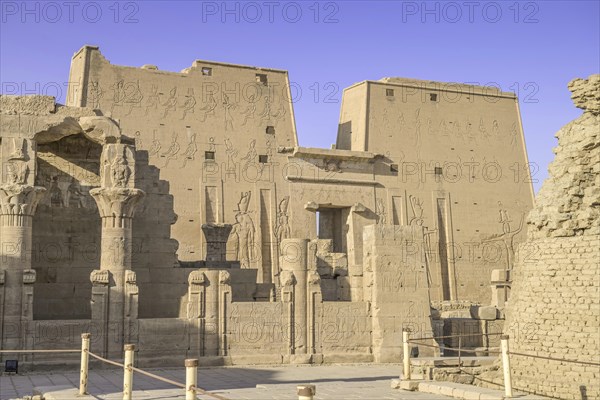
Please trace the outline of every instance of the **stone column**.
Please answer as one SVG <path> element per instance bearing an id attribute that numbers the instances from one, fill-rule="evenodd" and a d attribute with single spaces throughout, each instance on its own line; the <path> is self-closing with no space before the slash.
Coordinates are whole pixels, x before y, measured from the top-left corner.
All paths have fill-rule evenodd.
<path id="1" fill-rule="evenodd" d="M 293 285 L 291 311 L 293 317 L 289 328 L 293 330 L 290 335 L 293 339 L 290 358 L 290 362 L 295 363 L 306 363 L 310 362 L 311 356 L 307 349 L 308 345 L 307 340 L 307 299 L 308 245 L 308 239 L 283 239 L 281 246 L 281 254 L 280 261 L 283 297 L 285 302 L 286 297 L 290 298 L 290 289 Z"/>
<path id="2" fill-rule="evenodd" d="M 203 224 L 201 228 L 205 236 L 207 248 L 206 257 L 206 261 L 210 263 L 226 262 L 226 245 L 232 229 L 232 224 L 222 224 L 212 223 L 210 224 Z"/>
<path id="3" fill-rule="evenodd" d="M 33 290 L 32 286 L 35 281 L 35 271 L 31 269 L 32 261 L 32 228 L 33 216 L 46 188 L 16 182 L 16 181 L 0 185 L 0 273 L 3 283 L 3 307 L 0 311 L 0 349 L 18 349 L 24 347 L 27 343 L 27 334 L 29 321 L 33 319 L 32 307 L 33 301 Z"/>
<path id="4" fill-rule="evenodd" d="M 93 271 L 91 278 L 94 285 L 99 285 L 98 290 L 106 290 L 105 300 L 107 304 L 95 311 L 92 303 L 92 315 L 94 322 L 100 325 L 107 338 L 105 354 L 109 356 L 121 356 L 125 337 L 126 323 L 131 327 L 131 316 L 137 317 L 137 292 L 135 274 L 132 270 L 132 222 L 136 206 L 145 194 L 142 190 L 134 188 L 134 164 L 135 160 L 132 146 L 120 144 L 106 144 L 101 157 L 101 187 L 89 191 L 97 204 L 102 221 L 100 270 Z"/>

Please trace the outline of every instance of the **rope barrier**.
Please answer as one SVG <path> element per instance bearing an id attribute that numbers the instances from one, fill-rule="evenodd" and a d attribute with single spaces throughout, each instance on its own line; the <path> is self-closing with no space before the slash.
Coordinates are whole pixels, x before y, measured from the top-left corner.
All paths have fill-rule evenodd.
<path id="1" fill-rule="evenodd" d="M 450 338 L 468 337 L 479 336 L 499 336 L 503 334 L 501 333 L 481 333 L 477 334 L 457 335 L 440 336 L 436 337 L 427 337 L 421 338 L 409 339 L 409 342 L 417 340 L 434 340 Z"/>
<path id="2" fill-rule="evenodd" d="M 155 379 L 178 387 L 183 388 L 185 389 L 185 385 L 175 381 L 151 373 L 132 366 L 132 370 L 141 374 Z"/>
<path id="3" fill-rule="evenodd" d="M 591 362 L 574 360 L 560 359 L 551 357 L 541 356 L 523 353 L 509 351 L 508 355 L 514 355 L 526 357 L 536 358 L 555 361 L 572 363 L 588 365 L 595 366 L 600 366 L 600 363 Z"/>
<path id="4" fill-rule="evenodd" d="M 72 349 L 65 349 L 63 350 L 0 350 L 0 353 L 15 354 L 20 354 L 25 353 L 29 354 L 38 353 L 79 353 L 82 351 L 79 349 L 76 350 Z"/>
<path id="5" fill-rule="evenodd" d="M 135 367 L 128 367 L 133 371 L 141 374 L 172 385 L 181 388 L 185 389 L 187 387 L 183 384 L 158 375 L 151 373 Z M 121 368 L 125 368 L 125 365 L 102 357 L 98 355 L 91 352 L 88 352 L 89 355 L 99 360 L 107 363 Z M 219 395 L 208 392 L 204 389 L 196 387 L 195 391 L 203 395 L 209 396 L 219 400 L 227 400 L 227 398 Z"/>
<path id="6" fill-rule="evenodd" d="M 492 351 L 489 349 L 498 349 L 498 347 L 491 347 L 484 350 L 473 350 L 461 348 L 460 351 L 463 352 L 472 353 L 487 352 L 488 354 L 492 354 L 497 355 L 502 354 L 498 351 Z M 411 340 L 412 343 L 416 343 L 420 346 L 433 348 L 437 348 L 447 350 L 452 350 L 456 351 L 460 350 L 458 348 L 454 348 L 443 346 L 439 346 L 422 343 L 417 342 L 413 340 Z"/>
<path id="7" fill-rule="evenodd" d="M 118 367 L 123 368 L 125 367 L 125 365 L 111 360 L 107 359 L 88 351 L 88 354 L 93 357 L 99 360 Z"/>

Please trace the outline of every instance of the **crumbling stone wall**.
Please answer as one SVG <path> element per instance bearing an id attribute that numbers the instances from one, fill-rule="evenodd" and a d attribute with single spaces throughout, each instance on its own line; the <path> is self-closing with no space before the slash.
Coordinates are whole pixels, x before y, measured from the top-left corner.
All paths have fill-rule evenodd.
<path id="1" fill-rule="evenodd" d="M 588 234 L 597 236 L 600 232 L 600 191 L 599 176 L 600 172 L 599 135 L 600 89 L 600 75 L 593 75 L 588 80 L 576 79 L 569 83 L 569 88 L 572 92 L 572 98 L 576 106 L 585 110 L 582 116 L 572 121 L 561 129 L 556 135 L 560 143 L 554 150 L 556 154 L 554 161 L 549 165 L 549 177 L 536 197 L 536 204 L 528 219 L 530 239 L 550 237 L 564 237 Z"/>
<path id="2" fill-rule="evenodd" d="M 556 156 L 549 168 L 550 177 L 544 182 L 528 220 L 530 240 L 519 247 L 519 258 L 514 274 L 512 293 L 506 312 L 505 333 L 510 334 L 510 351 L 560 359 L 598 363 L 600 351 L 600 239 L 599 233 L 600 195 L 600 75 L 593 75 L 588 80 L 576 79 L 569 84 L 575 104 L 584 110 L 583 115 L 565 126 L 556 135 L 560 143 L 555 150 Z M 600 399 L 600 367 L 597 366 L 512 355 L 511 360 L 514 388 L 562 399 Z M 483 375 L 497 383 L 502 383 L 501 370 Z"/>

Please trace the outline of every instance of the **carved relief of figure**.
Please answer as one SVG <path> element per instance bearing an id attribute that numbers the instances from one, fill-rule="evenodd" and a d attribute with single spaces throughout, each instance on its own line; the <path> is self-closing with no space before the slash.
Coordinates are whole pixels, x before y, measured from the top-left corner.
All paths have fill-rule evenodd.
<path id="1" fill-rule="evenodd" d="M 256 145 L 256 140 L 252 139 L 249 144 L 249 149 L 247 153 L 241 160 L 244 161 L 244 169 L 248 167 L 249 164 L 252 164 L 256 162 L 257 152 L 255 147 Z"/>
<path id="2" fill-rule="evenodd" d="M 284 118 L 286 114 L 286 107 L 284 102 L 280 100 L 277 109 L 272 115 L 273 119 L 276 121 L 278 121 Z"/>
<path id="3" fill-rule="evenodd" d="M 441 119 L 443 120 L 440 123 L 440 130 L 442 135 L 445 136 L 449 136 L 449 131 L 447 123 L 445 119 Z"/>
<path id="4" fill-rule="evenodd" d="M 405 120 L 402 112 L 399 112 L 399 115 L 397 119 L 397 125 L 400 133 L 404 132 Z"/>
<path id="5" fill-rule="evenodd" d="M 387 222 L 386 209 L 384 204 L 384 200 L 382 198 L 378 198 L 376 202 L 376 211 L 377 219 L 376 224 L 379 225 L 385 225 Z"/>
<path id="6" fill-rule="evenodd" d="M 423 226 L 423 202 L 419 198 L 409 195 L 409 200 L 413 214 L 413 217 L 409 220 L 409 225 L 414 225 Z"/>
<path id="7" fill-rule="evenodd" d="M 481 132 L 481 136 L 487 139 L 489 136 L 485 123 L 483 118 L 480 118 L 479 129 L 480 134 Z"/>
<path id="8" fill-rule="evenodd" d="M 198 149 L 196 142 L 196 134 L 192 134 L 190 138 L 190 140 L 183 154 L 183 162 L 181 168 L 184 168 L 189 160 L 194 160 L 195 158 L 195 154 L 197 153 Z"/>
<path id="9" fill-rule="evenodd" d="M 250 198 L 250 192 L 242 192 L 240 200 L 238 204 L 238 209 L 235 216 L 236 221 L 232 228 L 231 235 L 234 236 L 237 247 L 237 258 L 240 263 L 241 268 L 250 268 L 250 262 L 253 258 L 255 233 L 255 226 L 248 209 Z"/>
<path id="10" fill-rule="evenodd" d="M 285 239 L 290 238 L 291 234 L 289 223 L 288 207 L 289 205 L 289 196 L 285 196 L 279 204 L 279 209 L 277 215 L 277 224 L 275 230 L 275 234 L 278 244 L 280 245 L 282 240 Z"/>
<path id="11" fill-rule="evenodd" d="M 111 176 L 112 184 L 117 187 L 127 187 L 131 173 L 131 169 L 129 168 L 128 163 L 126 157 L 126 148 L 123 148 L 123 154 L 116 157 L 111 164 Z"/>
<path id="12" fill-rule="evenodd" d="M 243 123 L 240 125 L 245 126 L 249 119 L 254 119 L 255 114 L 256 110 L 256 106 L 255 95 L 251 95 L 248 99 L 249 103 L 246 109 L 242 112 L 241 113 L 244 117 Z"/>
<path id="13" fill-rule="evenodd" d="M 204 122 L 209 115 L 214 115 L 214 111 L 217 107 L 217 103 L 214 97 L 214 95 L 212 92 L 208 94 L 208 100 L 207 104 L 200 108 L 201 115 L 200 118 L 200 122 Z"/>
<path id="14" fill-rule="evenodd" d="M 510 225 L 511 220 L 507 210 L 503 208 L 502 203 L 498 201 L 499 211 L 499 217 L 498 221 L 502 226 L 502 234 L 495 234 L 483 240 L 483 242 L 501 241 L 504 245 L 505 251 L 507 258 L 507 269 L 512 269 L 514 262 L 514 237 L 522 231 L 525 214 L 521 212 L 521 219 L 520 217 L 519 227 L 512 231 Z"/>
<path id="15" fill-rule="evenodd" d="M 161 149 L 161 147 L 162 147 L 160 142 L 156 137 L 156 129 L 155 131 L 154 129 L 153 134 L 152 146 L 148 152 L 149 155 L 157 155 Z"/>
<path id="16" fill-rule="evenodd" d="M 230 175 L 231 174 L 235 176 L 236 174 L 236 169 L 235 156 L 236 158 L 238 153 L 237 151 L 233 146 L 230 139 L 229 138 L 225 138 L 225 143 L 227 159 L 226 171 L 226 175 Z"/>
<path id="17" fill-rule="evenodd" d="M 427 131 L 429 135 L 433 135 L 436 133 L 433 124 L 432 118 L 428 117 L 427 120 Z"/>
<path id="18" fill-rule="evenodd" d="M 230 102 L 229 97 L 224 92 L 223 97 L 224 116 L 225 122 L 225 130 L 227 131 L 229 127 L 232 130 L 234 130 L 233 123 L 233 118 L 231 114 L 231 109 L 235 109 L 235 104 Z"/>
<path id="19" fill-rule="evenodd" d="M 464 139 L 463 136 L 460 122 L 457 120 L 455 120 L 453 124 L 454 131 L 455 135 L 458 139 Z"/>
<path id="20" fill-rule="evenodd" d="M 188 88 L 188 90 L 183 106 L 183 114 L 181 118 L 182 120 L 185 119 L 186 115 L 189 113 L 194 113 L 194 109 L 197 102 L 195 97 L 194 94 L 193 88 Z"/>
<path id="21" fill-rule="evenodd" d="M 163 115 L 164 119 L 170 111 L 175 111 L 177 107 L 177 87 L 174 87 L 170 90 L 168 99 L 162 105 L 165 107 Z"/>
<path id="22" fill-rule="evenodd" d="M 492 127 L 492 133 L 494 137 L 498 137 L 499 131 L 499 124 L 497 120 L 493 120 Z"/>
<path id="23" fill-rule="evenodd" d="M 176 159 L 181 147 L 178 142 L 178 137 L 177 133 L 173 132 L 171 142 L 169 147 L 166 152 L 161 155 L 164 157 L 166 157 L 166 159 L 163 167 L 167 167 L 171 159 Z"/>
<path id="24" fill-rule="evenodd" d="M 467 117 L 465 124 L 465 134 L 463 139 L 465 139 L 469 140 L 473 139 L 472 124 L 469 118 Z"/>
<path id="25" fill-rule="evenodd" d="M 135 84 L 132 82 L 125 84 L 124 80 L 118 80 L 113 86 L 113 102 L 111 106 L 111 115 L 114 111 L 115 107 L 119 107 L 127 105 L 129 106 L 129 109 L 125 115 L 129 115 L 132 111 L 134 107 L 140 107 L 143 96 L 139 87 L 139 81 Z"/>
<path id="26" fill-rule="evenodd" d="M 263 111 L 259 114 L 260 118 L 259 124 L 263 121 L 270 121 L 271 119 L 271 104 L 269 96 L 265 96 L 265 102 Z"/>
<path id="27" fill-rule="evenodd" d="M 160 102 L 159 99 L 158 87 L 156 85 L 152 85 L 151 88 L 150 94 L 148 97 L 146 104 L 145 115 L 148 115 L 148 113 L 152 108 L 153 112 L 158 110 L 158 106 Z"/>
<path id="28" fill-rule="evenodd" d="M 90 87 L 88 95 L 89 106 L 93 109 L 100 109 L 100 101 L 103 96 L 103 92 L 100 86 L 98 81 L 91 81 L 90 83 Z"/>
<path id="29" fill-rule="evenodd" d="M 111 111 L 110 109 L 111 115 L 114 111 L 114 108 L 118 106 L 122 106 L 126 96 L 124 85 L 124 81 L 122 80 L 118 80 L 113 86 L 113 102 L 111 106 Z"/>
<path id="30" fill-rule="evenodd" d="M 415 122 L 414 135 L 411 139 L 412 143 L 411 143 L 415 148 L 418 156 L 419 153 L 421 141 L 421 127 L 420 112 L 420 108 L 415 111 Z"/>
<path id="31" fill-rule="evenodd" d="M 6 179 L 8 184 L 26 184 L 30 171 L 29 167 L 26 162 L 20 160 L 14 161 L 10 160 L 7 165 L 7 175 Z"/>
<path id="32" fill-rule="evenodd" d="M 83 199 L 85 195 L 81 192 L 81 188 L 78 181 L 73 177 L 69 186 L 68 185 L 67 194 L 68 198 L 67 203 L 69 207 L 80 208 L 84 208 Z"/>
<path id="33" fill-rule="evenodd" d="M 143 95 L 139 86 L 139 81 L 134 84 L 132 82 L 125 87 L 125 95 L 124 104 L 129 105 L 129 109 L 125 115 L 130 115 L 134 108 L 138 108 L 141 107 L 141 103 L 143 98 Z"/>
<path id="34" fill-rule="evenodd" d="M 59 177 L 55 176 L 52 178 L 52 182 L 49 190 L 50 202 L 51 207 L 64 207 L 64 203 L 62 191 L 58 185 L 58 178 Z"/>

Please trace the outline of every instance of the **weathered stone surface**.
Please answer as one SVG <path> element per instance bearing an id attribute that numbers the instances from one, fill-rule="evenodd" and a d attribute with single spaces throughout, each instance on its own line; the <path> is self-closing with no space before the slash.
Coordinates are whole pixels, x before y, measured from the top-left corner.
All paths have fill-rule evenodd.
<path id="1" fill-rule="evenodd" d="M 55 98 L 52 96 L 43 96 L 39 95 L 35 96 L 24 96 L 4 95 L 0 95 L 0 113 L 10 115 L 47 115 L 54 112 L 56 107 L 55 104 Z"/>
<path id="2" fill-rule="evenodd" d="M 558 132 L 559 143 L 555 158 L 549 169 L 549 175 L 536 199 L 536 207 L 529 215 L 529 241 L 519 246 L 519 261 L 514 271 L 512 293 L 506 309 L 505 333 L 510 335 L 510 351 L 532 355 L 511 357 L 513 387 L 542 395 L 567 399 L 598 398 L 600 394 L 600 371 L 598 366 L 581 364 L 577 361 L 597 363 L 600 352 L 600 337 L 597 330 L 600 325 L 600 244 L 599 224 L 600 202 L 596 193 L 600 176 L 600 148 L 599 144 L 600 124 L 598 117 L 598 88 L 600 76 L 596 75 L 586 80 L 574 80 L 569 84 L 576 105 L 584 109 L 584 114 L 570 123 Z M 482 375 L 482 379 L 502 383 L 502 369 Z M 535 356 L 551 357 L 557 360 L 540 359 Z M 562 358 L 573 362 L 561 362 Z"/>
<path id="3" fill-rule="evenodd" d="M 495 317 L 494 307 L 477 307 L 471 320 L 470 307 L 489 303 L 489 278 L 494 270 L 509 271 L 514 267 L 514 249 L 524 238 L 524 216 L 532 207 L 532 188 L 527 179 L 514 180 L 510 173 L 489 176 L 481 164 L 495 159 L 494 171 L 527 164 L 515 95 L 503 93 L 491 96 L 482 87 L 453 86 L 453 101 L 440 101 L 449 91 L 438 83 L 403 79 L 360 82 L 344 91 L 336 148 L 320 149 L 299 147 L 286 71 L 197 60 L 182 72 L 161 71 L 150 65 L 137 69 L 110 64 L 95 46 L 85 46 L 72 57 L 68 106 L 56 105 L 51 97 L 2 97 L 0 219 L 4 312 L 2 325 L 54 321 L 58 329 L 67 329 L 69 317 L 97 325 L 107 334 L 93 343 L 99 353 L 119 358 L 123 342 L 139 344 L 139 360 L 153 365 L 201 356 L 203 365 L 253 361 L 295 363 L 401 361 L 401 329 L 410 328 L 414 339 L 433 335 L 432 316 L 436 318 L 436 334 L 446 326 L 460 334 L 469 327 L 462 317 L 484 331 Z M 494 305 L 501 308 L 508 294 L 509 279 L 494 281 Z M 598 191 L 590 184 L 581 189 L 582 204 L 593 208 Z M 15 348 L 28 346 L 30 337 L 14 334 L 0 344 Z M 432 339 L 431 347 L 410 345 L 421 356 L 438 352 Z M 589 108 L 590 96 L 585 90 L 577 97 Z M 571 168 L 586 176 L 587 166 L 575 164 Z M 456 165 L 456 160 L 472 160 L 466 165 Z M 404 90 L 415 94 L 403 99 Z M 490 251 L 498 257 L 485 259 Z"/>
<path id="4" fill-rule="evenodd" d="M 545 181 L 536 198 L 536 206 L 528 216 L 529 233 L 532 238 L 557 237 L 566 237 L 587 234 L 600 234 L 600 189 L 597 181 L 600 170 L 600 102 L 599 97 L 600 75 L 592 75 L 588 80 L 576 79 L 569 84 L 575 104 L 584 110 L 583 115 L 565 126 L 556 135 L 559 142 L 558 147 L 554 150 L 556 155 L 549 167 L 549 178 Z"/>

